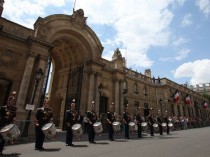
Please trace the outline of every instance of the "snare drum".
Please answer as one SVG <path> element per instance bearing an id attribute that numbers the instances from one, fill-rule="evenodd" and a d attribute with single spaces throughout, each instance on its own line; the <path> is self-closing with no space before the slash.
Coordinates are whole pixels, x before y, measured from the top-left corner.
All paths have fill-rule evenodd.
<path id="1" fill-rule="evenodd" d="M 121 125 L 120 127 L 121 123 L 117 121 L 114 122 L 112 124 L 113 129 L 115 132 L 119 132 L 121 129 Z"/>
<path id="2" fill-rule="evenodd" d="M 148 126 L 147 122 L 142 122 L 141 124 L 142 132 L 147 132 L 148 128 Z"/>
<path id="3" fill-rule="evenodd" d="M 169 122 L 168 125 L 169 129 L 171 129 L 172 131 L 173 127 L 173 123 Z"/>
<path id="4" fill-rule="evenodd" d="M 136 131 L 136 124 L 134 122 L 130 122 L 129 124 L 129 128 L 130 132 L 132 132 Z"/>
<path id="5" fill-rule="evenodd" d="M 164 132 L 165 130 L 166 132 L 167 127 L 167 123 L 163 123 L 161 124 Z"/>
<path id="6" fill-rule="evenodd" d="M 49 123 L 45 124 L 42 128 L 42 130 L 46 137 L 50 139 L 53 139 L 57 133 L 56 129 L 55 124 L 51 123 Z"/>
<path id="7" fill-rule="evenodd" d="M 157 133 L 159 132 L 159 128 L 158 124 L 154 123 L 156 124 L 153 124 L 154 132 Z"/>
<path id="8" fill-rule="evenodd" d="M 20 130 L 18 128 L 15 124 L 10 124 L 4 127 L 0 130 L 0 133 L 3 137 L 5 141 L 12 141 L 17 138 L 20 134 Z"/>
<path id="9" fill-rule="evenodd" d="M 103 130 L 102 123 L 100 122 L 95 122 L 93 125 L 95 133 L 100 134 Z"/>
<path id="10" fill-rule="evenodd" d="M 74 124 L 72 127 L 73 135 L 76 136 L 81 136 L 83 132 L 81 124 Z"/>

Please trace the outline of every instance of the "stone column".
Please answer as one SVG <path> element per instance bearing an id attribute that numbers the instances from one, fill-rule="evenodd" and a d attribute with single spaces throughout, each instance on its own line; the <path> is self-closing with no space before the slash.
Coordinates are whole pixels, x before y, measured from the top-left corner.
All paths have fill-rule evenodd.
<path id="1" fill-rule="evenodd" d="M 88 102 L 87 106 L 88 104 L 87 109 L 90 110 L 90 105 L 93 100 L 93 96 L 94 84 L 94 77 L 95 77 L 93 73 L 90 73 L 89 82 L 88 98 Z"/>
<path id="2" fill-rule="evenodd" d="M 26 105 L 25 102 L 25 101 L 27 94 L 28 91 L 27 90 L 29 86 L 30 81 L 33 68 L 34 64 L 35 56 L 28 56 L 28 57 L 25 68 L 23 76 L 20 87 L 18 94 L 17 100 L 16 104 L 18 109 L 16 110 L 22 110 L 25 105 Z"/>
<path id="3" fill-rule="evenodd" d="M 119 80 L 116 79 L 115 82 L 115 92 L 114 90 L 115 94 L 115 113 L 119 114 L 119 92 L 120 94 L 119 85 Z"/>
<path id="4" fill-rule="evenodd" d="M 118 114 L 122 115 L 124 111 L 124 101 L 123 88 L 123 81 L 120 81 L 120 92 L 119 90 L 120 96 L 120 113 Z"/>
<path id="5" fill-rule="evenodd" d="M 47 62 L 47 57 L 42 56 L 40 59 L 38 69 L 41 68 L 43 72 L 43 74 L 42 78 L 39 83 L 38 86 L 37 90 L 35 94 L 35 96 L 34 103 L 36 107 L 39 107 L 40 104 L 37 103 L 41 101 L 39 101 L 42 93 L 43 83 L 45 75 Z"/>
<path id="6" fill-rule="evenodd" d="M 96 90 L 96 95 L 95 93 L 96 97 L 96 99 L 95 102 L 96 100 L 95 105 L 95 110 L 97 114 L 99 114 L 99 110 L 100 100 L 100 95 L 98 89 L 99 84 L 100 86 L 101 80 L 101 76 L 99 75 L 97 75 L 96 82 L 96 86 L 97 84 L 96 88 L 95 92 Z"/>

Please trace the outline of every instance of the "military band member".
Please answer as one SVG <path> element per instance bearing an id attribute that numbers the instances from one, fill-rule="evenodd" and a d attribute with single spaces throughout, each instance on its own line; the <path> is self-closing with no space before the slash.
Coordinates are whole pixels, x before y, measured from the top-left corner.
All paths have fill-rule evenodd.
<path id="1" fill-rule="evenodd" d="M 163 130 L 162 126 L 163 120 L 162 119 L 160 109 L 158 112 L 157 121 L 159 129 L 160 136 L 161 135 L 163 135 Z"/>
<path id="2" fill-rule="evenodd" d="M 125 139 L 130 139 L 129 134 L 129 128 L 130 116 L 128 110 L 127 112 L 128 108 L 128 104 L 125 108 L 125 110 L 123 114 L 123 119 L 125 130 Z"/>
<path id="3" fill-rule="evenodd" d="M 45 100 L 43 106 L 43 107 L 37 109 L 37 111 L 35 115 L 35 138 L 36 136 L 35 145 L 35 150 L 44 150 L 43 143 L 44 143 L 45 135 L 42 130 L 42 127 L 46 124 L 53 120 L 53 118 L 52 109 L 48 107 L 49 103 L 48 105 L 48 100 Z"/>
<path id="4" fill-rule="evenodd" d="M 7 103 L 5 106 L 1 106 L 0 109 L 0 129 L 1 129 L 5 126 L 9 124 L 14 123 L 16 115 L 15 99 L 15 96 L 13 95 L 8 98 Z M 5 141 L 2 135 L 0 133 L 0 155 L 3 155 L 3 150 L 5 145 Z M 14 141 L 9 141 L 12 142 Z"/>
<path id="5" fill-rule="evenodd" d="M 114 132 L 112 124 L 116 119 L 115 118 L 113 110 L 114 107 L 113 104 L 110 106 L 110 110 L 107 112 L 106 119 L 108 124 L 109 134 L 109 139 L 110 141 L 114 141 L 113 134 L 114 136 Z"/>
<path id="6" fill-rule="evenodd" d="M 138 128 L 138 138 L 142 138 L 142 132 L 141 123 L 143 122 L 140 111 L 140 106 L 138 109 L 138 112 L 136 116 L 136 121 Z"/>
<path id="7" fill-rule="evenodd" d="M 67 110 L 65 119 L 66 127 L 66 146 L 74 146 L 73 142 L 72 144 L 73 138 L 72 126 L 76 123 L 78 119 L 78 115 L 76 110 L 75 109 L 75 105 L 74 100 L 70 105 L 70 110 Z"/>
<path id="8" fill-rule="evenodd" d="M 150 135 L 153 136 L 154 136 L 154 127 L 153 129 L 154 120 L 152 110 L 153 110 L 152 107 L 149 111 L 148 120 L 148 122 L 150 130 Z"/>
<path id="9" fill-rule="evenodd" d="M 164 118 L 164 120 L 167 125 L 166 124 L 167 128 L 166 130 L 168 135 L 169 133 L 170 135 L 169 131 L 169 125 L 168 127 L 169 122 L 169 118 L 166 110 L 163 120 Z"/>
<path id="10" fill-rule="evenodd" d="M 97 115 L 95 111 L 95 109 L 94 100 L 91 105 L 91 111 L 87 111 L 87 121 L 88 121 L 87 125 L 88 129 L 87 127 L 88 131 L 88 137 L 89 143 L 96 143 L 95 140 L 95 134 L 93 125 L 97 120 Z"/>

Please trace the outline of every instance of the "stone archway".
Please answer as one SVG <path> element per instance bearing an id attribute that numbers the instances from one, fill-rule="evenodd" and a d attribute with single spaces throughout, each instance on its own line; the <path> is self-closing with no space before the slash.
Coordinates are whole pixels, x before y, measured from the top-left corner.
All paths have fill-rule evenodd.
<path id="1" fill-rule="evenodd" d="M 52 15 L 45 18 L 38 18 L 35 24 L 35 37 L 45 41 L 52 44 L 53 48 L 48 55 L 52 56 L 54 66 L 52 80 L 52 84 L 50 94 L 50 102 L 51 106 L 55 112 L 54 113 L 55 123 L 61 127 L 62 127 L 63 117 L 66 106 L 67 101 L 73 98 L 80 99 L 81 91 L 82 86 L 86 85 L 78 85 L 77 81 L 79 78 L 81 83 L 81 73 L 82 73 L 79 69 L 84 66 L 84 63 L 89 60 L 96 60 L 100 58 L 102 53 L 103 48 L 98 38 L 94 32 L 86 25 L 86 17 L 84 17 L 83 9 L 81 9 L 74 12 L 72 16 L 64 15 Z M 70 82 L 72 86 L 67 84 Z M 77 84 L 76 86 L 73 84 Z"/>

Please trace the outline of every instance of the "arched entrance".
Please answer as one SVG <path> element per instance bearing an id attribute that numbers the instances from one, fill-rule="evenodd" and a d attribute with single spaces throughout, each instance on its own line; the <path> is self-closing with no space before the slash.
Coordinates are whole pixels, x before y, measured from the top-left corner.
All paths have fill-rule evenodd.
<path id="1" fill-rule="evenodd" d="M 53 69 L 51 78 L 52 82 L 49 93 L 50 100 L 50 104 L 54 111 L 54 117 L 56 125 L 62 126 L 65 110 L 68 109 L 68 105 L 74 98 L 76 101 L 76 107 L 79 112 L 85 109 L 87 98 L 87 82 L 84 80 L 88 78 L 87 69 L 84 77 L 84 71 L 86 64 L 90 60 L 96 60 L 100 58 L 103 48 L 98 38 L 95 34 L 86 24 L 86 17 L 84 17 L 83 9 L 82 11 L 81 9 L 74 12 L 72 16 L 64 15 L 52 15 L 45 18 L 38 18 L 35 24 L 35 37 L 43 40 L 49 43 L 52 43 L 53 47 L 50 51 L 48 55 L 52 57 Z"/>

